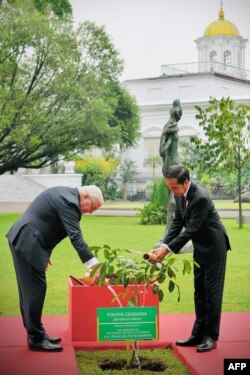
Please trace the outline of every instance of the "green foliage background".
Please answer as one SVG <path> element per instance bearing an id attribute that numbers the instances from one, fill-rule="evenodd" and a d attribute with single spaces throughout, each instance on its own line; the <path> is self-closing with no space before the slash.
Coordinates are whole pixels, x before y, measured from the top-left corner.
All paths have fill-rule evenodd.
<path id="1" fill-rule="evenodd" d="M 40 168 L 56 162 L 62 158 L 71 158 L 76 154 L 90 149 L 94 146 L 107 151 L 118 145 L 123 149 L 132 146 L 139 137 L 139 110 L 135 100 L 119 82 L 119 77 L 123 69 L 123 62 L 104 27 L 99 27 L 87 20 L 75 29 L 71 13 L 59 16 L 49 10 L 48 3 L 56 9 L 56 0 L 47 0 L 46 2 L 36 1 L 39 11 L 34 6 L 34 0 L 18 0 L 0 4 L 1 14 L 0 30 L 1 38 L 0 61 L 0 174 L 20 168 Z M 68 1 L 60 0 L 65 6 Z"/>
<path id="2" fill-rule="evenodd" d="M 82 185 L 96 185 L 102 190 L 105 200 L 113 200 L 117 197 L 118 191 L 118 187 L 114 179 L 118 163 L 115 159 L 109 158 L 108 159 L 93 157 L 83 157 L 75 159 L 75 172 L 82 174 Z"/>

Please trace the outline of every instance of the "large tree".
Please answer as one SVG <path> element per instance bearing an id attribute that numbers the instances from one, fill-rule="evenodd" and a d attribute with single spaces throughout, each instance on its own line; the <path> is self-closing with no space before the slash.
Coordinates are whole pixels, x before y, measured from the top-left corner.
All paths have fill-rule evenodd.
<path id="1" fill-rule="evenodd" d="M 73 153 L 81 152 L 94 146 L 109 150 L 115 144 L 120 144 L 124 148 L 131 146 L 138 137 L 139 119 L 137 106 L 133 98 L 123 89 L 118 81 L 122 68 L 122 62 L 105 29 L 90 22 L 82 23 L 75 31 L 71 16 L 59 18 L 51 12 L 43 14 L 35 9 L 33 0 L 27 0 L 20 2 L 6 3 L 1 5 L 0 28 L 0 174 L 20 168 L 40 168 L 53 163 L 63 156 L 71 157 Z"/>
<path id="2" fill-rule="evenodd" d="M 32 0 L 33 3 L 36 9 L 45 14 L 52 12 L 58 17 L 62 17 L 66 14 L 72 14 L 72 7 L 69 0 Z M 6 3 L 20 5 L 24 3 L 27 0 L 0 0 L 0 5 Z"/>
<path id="3" fill-rule="evenodd" d="M 249 167 L 250 161 L 250 148 L 249 123 L 250 117 L 249 115 L 250 107 L 242 104 L 237 104 L 229 98 L 223 98 L 219 100 L 210 97 L 208 108 L 203 108 L 196 106 L 197 113 L 196 117 L 199 121 L 199 125 L 203 128 L 206 139 L 202 140 L 194 136 L 193 140 L 201 152 L 200 155 L 204 167 L 209 172 L 224 172 L 229 174 L 234 173 L 237 177 L 237 188 L 239 199 L 239 228 L 242 228 L 242 208 L 241 203 L 242 181 L 244 170 Z"/>

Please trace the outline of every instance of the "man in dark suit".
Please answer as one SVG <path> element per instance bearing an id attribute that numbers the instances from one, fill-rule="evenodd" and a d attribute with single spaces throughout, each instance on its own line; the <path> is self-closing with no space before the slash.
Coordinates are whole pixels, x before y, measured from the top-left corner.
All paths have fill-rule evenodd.
<path id="1" fill-rule="evenodd" d="M 46 271 L 50 263 L 50 257 L 53 250 L 58 243 L 63 239 L 68 236 L 72 244 L 76 250 L 82 262 L 89 268 L 94 268 L 98 261 L 88 249 L 88 245 L 84 240 L 80 228 L 80 223 L 81 215 L 87 213 L 91 213 L 102 205 L 104 201 L 102 193 L 100 189 L 94 185 L 90 185 L 77 188 L 65 187 L 55 187 L 47 189 L 34 199 L 22 216 L 11 228 L 6 236 L 9 240 L 9 244 L 13 258 L 17 279 L 21 312 L 24 326 L 26 328 L 28 339 L 28 346 L 30 350 L 39 351 L 55 352 L 63 350 L 62 346 L 56 345 L 61 341 L 61 337 L 52 337 L 47 334 L 44 328 L 41 320 L 47 285 L 46 282 Z M 99 275 L 99 270 L 95 273 L 97 281 Z"/>
<path id="2" fill-rule="evenodd" d="M 203 189 L 190 181 L 189 170 L 182 166 L 173 165 L 164 174 L 166 184 L 170 191 L 174 194 L 176 205 L 175 216 L 171 225 L 161 245 L 158 248 L 151 250 L 158 255 L 153 263 L 161 262 L 167 254 L 171 252 L 178 253 L 185 244 L 192 239 L 194 250 L 194 260 L 199 264 L 199 268 L 194 264 L 194 297 L 196 318 L 191 335 L 187 340 L 178 340 L 175 345 L 184 346 L 197 346 L 197 352 L 206 352 L 216 348 L 219 335 L 226 262 L 227 252 L 230 248 L 229 240 L 223 225 L 208 193 Z"/>

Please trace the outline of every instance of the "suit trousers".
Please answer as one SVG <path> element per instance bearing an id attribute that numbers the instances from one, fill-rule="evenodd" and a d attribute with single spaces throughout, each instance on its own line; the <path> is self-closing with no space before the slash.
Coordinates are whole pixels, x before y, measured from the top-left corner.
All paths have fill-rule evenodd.
<path id="1" fill-rule="evenodd" d="M 214 340 L 218 340 L 219 334 L 221 315 L 222 304 L 224 284 L 225 277 L 226 261 L 227 256 L 226 253 L 224 257 L 208 265 L 199 267 L 194 266 L 194 298 L 196 319 L 192 331 L 192 335 L 197 337 L 199 339 L 209 336 Z"/>
<path id="2" fill-rule="evenodd" d="M 12 244 L 9 244 L 13 258 L 18 287 L 20 307 L 22 317 L 24 326 L 27 332 L 28 338 L 36 342 L 40 341 L 44 338 L 45 332 L 43 325 L 41 321 L 43 307 L 47 288 L 45 271 L 38 271 L 33 267 L 20 255 L 15 250 Z"/>

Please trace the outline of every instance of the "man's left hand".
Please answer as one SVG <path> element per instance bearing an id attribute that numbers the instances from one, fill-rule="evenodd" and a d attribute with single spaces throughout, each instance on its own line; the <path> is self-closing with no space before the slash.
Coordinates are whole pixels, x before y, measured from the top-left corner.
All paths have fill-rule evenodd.
<path id="1" fill-rule="evenodd" d="M 160 247 L 152 249 L 152 250 L 150 251 L 156 255 L 156 257 L 152 263 L 156 264 L 157 263 L 161 263 L 164 259 L 166 255 L 170 252 L 169 249 L 163 246 L 160 246 Z"/>

